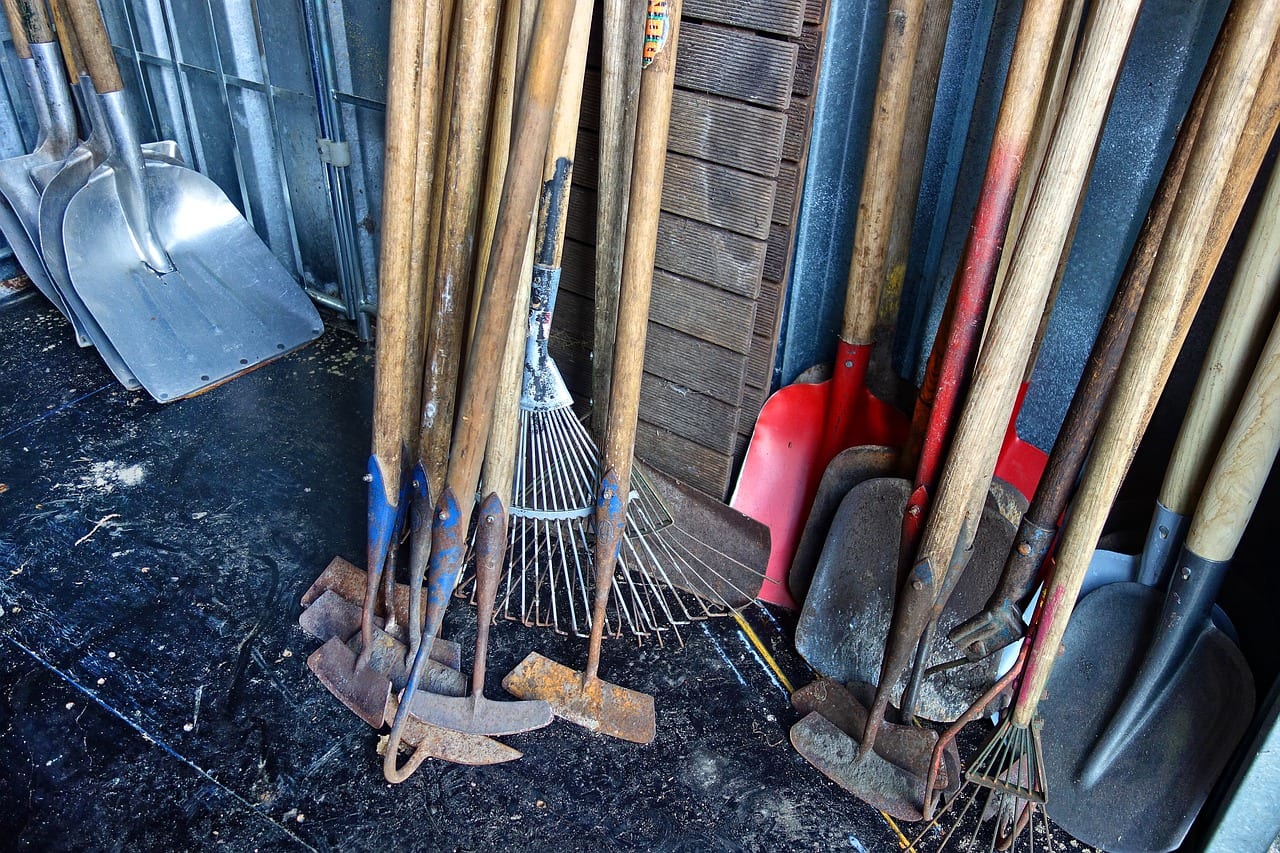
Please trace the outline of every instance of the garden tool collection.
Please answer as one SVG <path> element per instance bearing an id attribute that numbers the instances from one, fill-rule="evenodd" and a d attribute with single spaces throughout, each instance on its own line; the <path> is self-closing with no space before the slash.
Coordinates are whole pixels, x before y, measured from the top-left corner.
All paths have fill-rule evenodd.
<path id="1" fill-rule="evenodd" d="M 1080 740 L 1080 727 L 1096 716 L 1105 727 L 1110 703 L 1100 702 L 1092 682 L 1116 638 L 1115 622 L 1091 619 L 1082 604 L 1072 613 L 1104 523 L 1208 283 L 1200 268 L 1214 268 L 1243 201 L 1276 125 L 1277 99 L 1273 53 L 1280 16 L 1256 3 L 1238 3 L 1230 10 L 1211 65 L 1204 74 L 1189 132 L 1194 135 L 1184 168 L 1175 157 L 1174 172 L 1185 168 L 1107 408 L 1062 535 L 1013 708 L 966 773 L 967 780 L 990 790 L 997 802 L 986 810 L 997 817 L 993 842 L 1011 846 L 1041 808 L 1055 818 L 1060 805 L 1068 815 L 1081 785 L 1099 781 L 1078 764 L 1095 745 L 1089 737 Z M 1196 723 L 1166 729 L 1175 740 L 1144 752 L 1138 773 L 1117 773 L 1112 780 L 1126 792 L 1119 800 L 1095 800 L 1094 811 L 1070 832 L 1110 850 L 1170 850 L 1178 845 L 1208 782 L 1185 762 L 1216 751 Z M 1204 493 L 1209 512 L 1223 511 L 1212 531 L 1191 544 L 1206 548 L 1209 561 L 1228 561 L 1255 497 L 1254 480 L 1262 480 L 1275 454 L 1275 424 L 1269 423 L 1274 363 L 1263 356 L 1256 385 L 1250 387 L 1219 467 L 1214 467 Z M 1215 635 L 1205 616 L 1221 575 L 1196 557 L 1177 562 L 1189 570 L 1176 572 L 1178 587 L 1170 602 L 1188 592 L 1184 640 Z M 1147 689 L 1162 681 L 1187 650 L 1185 642 L 1158 647 L 1151 668 L 1137 680 Z M 1126 678 L 1107 677 L 1119 696 L 1140 670 L 1136 654 Z M 1195 792 L 1164 810 L 1157 801 L 1180 787 Z M 1050 704 L 1082 701 L 1090 707 L 1074 713 L 1049 713 Z M 1055 678 L 1074 682 L 1081 696 L 1071 697 L 1066 681 L 1046 694 L 1046 687 L 1060 666 L 1068 670 Z M 1217 675 L 1238 682 L 1239 671 L 1227 655 Z M 1047 743 L 1073 744 L 1066 755 L 1041 747 L 1042 729 Z M 1068 633 L 1093 630 L 1092 638 L 1075 637 L 1055 666 Z M 1142 713 L 1135 721 L 1160 731 L 1159 718 Z M 1234 713 L 1220 702 L 1208 712 L 1230 720 Z M 1134 696 L 1137 711 L 1152 710 L 1149 696 Z M 1159 795 L 1147 799 L 1136 792 L 1136 780 Z M 1243 463 L 1255 468 L 1246 478 L 1238 475 Z M 1217 481 L 1234 496 L 1213 491 Z M 1249 695 L 1234 695 L 1231 700 L 1251 703 Z M 1231 644 L 1209 641 L 1220 652 Z M 1167 770 L 1157 756 L 1167 757 L 1173 767 Z M 1167 615 L 1184 616 L 1176 604 Z"/>

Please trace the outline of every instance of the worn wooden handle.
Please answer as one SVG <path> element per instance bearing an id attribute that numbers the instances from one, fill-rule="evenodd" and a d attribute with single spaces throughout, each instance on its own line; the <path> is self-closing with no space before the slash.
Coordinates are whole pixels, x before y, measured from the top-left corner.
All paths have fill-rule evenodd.
<path id="1" fill-rule="evenodd" d="M 478 483 L 485 443 L 489 432 L 499 376 L 494 351 L 504 343 L 510 325 L 516 288 L 523 285 L 519 272 L 535 210 L 543 162 L 575 1 L 571 0 L 544 0 L 537 11 L 527 67 L 522 80 L 513 132 L 515 143 L 509 159 L 490 261 L 484 280 L 481 306 L 468 356 L 469 367 L 459 397 L 446 484 L 459 496 L 473 496 Z"/>
<path id="2" fill-rule="evenodd" d="M 380 252 L 372 440 L 372 454 L 380 468 L 388 505 L 398 504 L 404 425 L 403 399 L 409 382 L 408 321 L 410 285 L 409 271 L 411 235 L 413 227 L 413 193 L 418 131 L 418 59 L 425 27 L 425 5 L 414 0 L 398 0 L 392 5 L 389 49 Z"/>
<path id="3" fill-rule="evenodd" d="M 1273 326 L 1253 375 L 1245 391 L 1238 411 L 1228 430 L 1222 451 L 1214 463 L 1186 540 L 1187 548 L 1198 556 L 1215 561 L 1226 561 L 1232 559 L 1272 468 L 1280 445 L 1280 319 Z M 1271 186 L 1280 186 L 1280 182 L 1273 178 Z M 1272 274 L 1280 271 L 1273 264 Z"/>
<path id="4" fill-rule="evenodd" d="M 55 41 L 56 36 L 43 0 L 17 0 L 19 13 L 22 21 L 22 26 L 29 44 L 43 44 Z"/>
<path id="5" fill-rule="evenodd" d="M 612 375 L 613 344 L 616 332 L 618 293 L 622 264 L 642 59 L 645 4 L 628 0 L 605 0 L 603 8 L 601 71 L 599 153 L 595 269 L 592 380 L 592 428 L 598 443 L 602 443 L 606 426 Z"/>
<path id="6" fill-rule="evenodd" d="M 1205 72 L 1214 75 L 1213 88 L 1151 278 L 1121 365 L 1120 374 L 1058 547 L 1055 573 L 1044 594 L 1046 602 L 1034 647 L 1028 659 L 1013 718 L 1015 724 L 1027 726 L 1035 714 L 1069 620 L 1070 614 L 1103 526 L 1179 348 L 1204 291 L 1189 293 L 1190 285 L 1248 118 L 1254 111 L 1240 109 L 1240 103 L 1253 103 L 1280 24 L 1280 5 L 1266 0 L 1243 0 L 1232 7 L 1221 37 L 1225 42 L 1217 68 Z"/>
<path id="7" fill-rule="evenodd" d="M 872 342 L 880 298 L 884 285 L 895 194 L 899 178 L 903 137 L 909 108 L 912 77 L 924 21 L 924 0 L 891 0 L 886 17 L 885 33 L 859 204 L 850 269 L 847 284 L 841 337 L 847 343 L 861 346 Z"/>
<path id="8" fill-rule="evenodd" d="M 967 515 L 976 508 L 979 512 L 997 461 L 1001 441 L 1069 231 L 1130 35 L 1141 0 L 1112 0 L 1096 5 L 1050 144 L 1041 178 L 1033 195 L 1005 284 L 980 353 L 966 403 L 960 415 L 952 445 L 916 561 L 945 571 L 958 547 L 962 549 L 961 531 L 976 531 L 977 519 Z"/>
<path id="9" fill-rule="evenodd" d="M 17 0 L 3 0 L 5 12 L 11 36 L 17 56 L 21 59 L 26 60 L 31 59 L 32 57 L 23 21 L 17 5 Z"/>
<path id="10" fill-rule="evenodd" d="M 95 0 L 66 0 L 67 10 L 78 37 L 84 60 L 84 66 L 87 67 L 96 91 L 101 95 L 121 91 L 124 87 L 105 25 Z"/>
<path id="11" fill-rule="evenodd" d="M 66 14 L 61 0 L 50 0 L 50 8 L 68 80 L 74 87 L 79 81 L 79 77 L 84 64 L 77 36 L 71 23 Z"/>
<path id="12" fill-rule="evenodd" d="M 1212 449 L 1220 446 L 1248 379 L 1248 367 L 1255 362 L 1268 334 L 1270 321 L 1275 316 L 1280 285 L 1276 262 L 1280 255 L 1280 183 L 1271 178 L 1208 349 L 1160 491 L 1160 502 L 1167 508 L 1184 516 L 1190 513 L 1198 501 L 1213 463 Z"/>

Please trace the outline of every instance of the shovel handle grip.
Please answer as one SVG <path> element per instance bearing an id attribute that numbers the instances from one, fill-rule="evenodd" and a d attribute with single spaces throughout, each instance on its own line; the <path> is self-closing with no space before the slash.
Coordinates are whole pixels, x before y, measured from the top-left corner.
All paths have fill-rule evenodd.
<path id="1" fill-rule="evenodd" d="M 5 12 L 15 51 L 20 60 L 28 60 L 32 58 L 30 48 L 22 18 L 16 0 L 3 0 Z"/>
<path id="2" fill-rule="evenodd" d="M 67 8 L 73 25 L 79 37 L 81 49 L 96 91 L 100 94 L 122 91 L 124 86 L 103 19 L 95 0 L 66 0 Z"/>
<path id="3" fill-rule="evenodd" d="M 29 44 L 41 44 L 54 42 L 56 38 L 48 13 L 43 0 L 16 0 L 21 23 L 19 28 L 24 30 L 26 38 Z"/>
<path id="4" fill-rule="evenodd" d="M 874 104 L 845 300 L 841 338 L 849 345 L 871 344 L 885 280 L 894 204 L 901 166 L 901 153 L 909 109 L 912 78 L 924 22 L 924 0 L 891 0 L 886 16 L 885 32 Z"/>
<path id="5" fill-rule="evenodd" d="M 1208 278 L 1195 276 L 1199 264 L 1216 265 L 1217 257 L 1205 258 L 1205 248 L 1215 246 L 1214 228 L 1230 230 L 1240 210 L 1237 202 L 1224 212 L 1220 201 L 1244 196 L 1235 183 L 1247 188 L 1255 175 L 1241 174 L 1234 161 L 1239 151 L 1247 157 L 1251 139 L 1249 124 L 1261 112 L 1274 132 L 1276 107 L 1280 104 L 1280 82 L 1267 75 L 1280 22 L 1280 7 L 1268 0 L 1245 0 L 1232 6 L 1219 39 L 1225 42 L 1215 65 L 1202 76 L 1212 87 L 1190 159 L 1120 369 L 1113 394 L 1059 544 L 1055 572 L 1045 592 L 1044 618 L 1029 658 L 1013 716 L 1014 725 L 1027 726 L 1034 717 L 1103 526 L 1201 300 Z M 1239 110 L 1240 103 L 1253 103 L 1252 110 Z"/>

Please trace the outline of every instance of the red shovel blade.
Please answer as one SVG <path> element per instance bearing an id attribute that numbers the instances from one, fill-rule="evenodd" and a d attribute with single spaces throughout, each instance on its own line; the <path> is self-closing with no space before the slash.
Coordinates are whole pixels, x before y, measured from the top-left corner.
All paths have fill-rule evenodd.
<path id="1" fill-rule="evenodd" d="M 1006 432 L 995 471 L 995 476 L 1011 485 L 1029 500 L 1033 497 L 1048 460 L 1047 454 L 1039 448 L 1020 439 L 1016 431 L 1016 426 L 1028 389 L 1028 383 L 1024 382 L 1021 387 Z"/>
<path id="2" fill-rule="evenodd" d="M 799 609 L 788 590 L 787 577 L 819 480 L 829 461 L 840 451 L 850 447 L 866 445 L 899 446 L 905 439 L 909 421 L 901 412 L 872 395 L 860 381 L 846 392 L 837 386 L 851 384 L 828 381 L 815 384 L 796 384 L 780 389 L 767 400 L 757 420 L 730 506 L 770 527 L 770 556 L 765 578 L 758 599 L 792 609 Z M 832 406 L 840 406 L 852 416 L 843 418 L 841 435 L 833 437 L 826 434 Z M 834 400 L 836 392 L 847 399 Z"/>

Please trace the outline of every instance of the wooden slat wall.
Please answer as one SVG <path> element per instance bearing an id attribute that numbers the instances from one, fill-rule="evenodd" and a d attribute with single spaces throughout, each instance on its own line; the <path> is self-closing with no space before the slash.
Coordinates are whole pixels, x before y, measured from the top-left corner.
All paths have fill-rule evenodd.
<path id="1" fill-rule="evenodd" d="M 817 63 L 816 56 L 802 57 L 807 44 L 820 44 L 820 33 L 811 32 L 814 0 L 685 0 L 645 365 L 637 453 L 650 464 L 717 497 L 725 498 L 743 432 L 749 432 L 767 388 L 782 299 L 782 289 L 807 145 L 812 81 L 796 81 L 796 68 Z M 569 211 L 562 280 L 551 344 L 568 386 L 581 399 L 589 398 L 593 298 L 599 74 L 592 69 L 587 76 Z M 798 107 L 796 92 L 806 93 Z"/>

